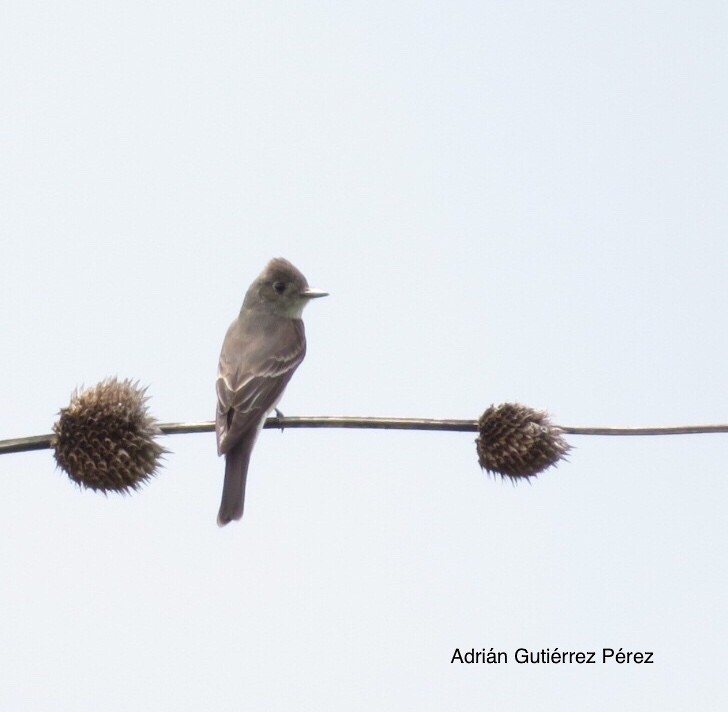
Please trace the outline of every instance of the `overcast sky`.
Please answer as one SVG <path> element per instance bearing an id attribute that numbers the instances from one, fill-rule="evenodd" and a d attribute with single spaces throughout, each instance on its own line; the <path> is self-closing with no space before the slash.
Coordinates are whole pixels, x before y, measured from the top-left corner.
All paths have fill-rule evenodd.
<path id="1" fill-rule="evenodd" d="M 403 2 L 118 2 L 5 0 L 0 19 L 0 231 L 3 247 L 0 439 L 48 432 L 75 388 L 115 375 L 149 385 L 150 410 L 161 421 L 210 420 L 215 408 L 214 381 L 220 344 L 249 284 L 272 256 L 285 256 L 331 296 L 306 308 L 308 353 L 279 406 L 286 415 L 354 415 L 477 418 L 490 404 L 513 400 L 548 410 L 560 425 L 659 425 L 727 422 L 728 10 L 724 2 Z M 647 438 L 570 437 L 570 461 L 518 487 L 480 472 L 472 434 L 321 430 L 262 432 L 250 468 L 245 518 L 221 530 L 215 524 L 224 471 L 211 433 L 164 438 L 171 453 L 158 477 L 134 496 L 104 496 L 72 486 L 47 451 L 0 456 L 0 669 L 0 709 L 37 712 L 159 710 L 449 710 L 477 706 L 507 710 L 726 709 L 728 435 Z M 517 664 L 518 649 L 597 652 L 593 664 Z M 451 663 L 454 652 L 492 648 L 509 656 L 498 665 Z M 602 663 L 602 649 L 653 652 L 653 664 Z"/>

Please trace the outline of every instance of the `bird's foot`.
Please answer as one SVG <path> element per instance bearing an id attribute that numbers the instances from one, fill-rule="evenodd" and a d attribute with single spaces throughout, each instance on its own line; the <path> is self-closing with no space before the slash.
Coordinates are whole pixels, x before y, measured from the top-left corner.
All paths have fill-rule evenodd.
<path id="1" fill-rule="evenodd" d="M 279 421 L 279 422 L 285 417 L 283 413 L 277 408 L 275 408 L 274 411 Z M 280 429 L 282 433 L 284 431 L 284 427 L 282 423 L 280 423 Z"/>

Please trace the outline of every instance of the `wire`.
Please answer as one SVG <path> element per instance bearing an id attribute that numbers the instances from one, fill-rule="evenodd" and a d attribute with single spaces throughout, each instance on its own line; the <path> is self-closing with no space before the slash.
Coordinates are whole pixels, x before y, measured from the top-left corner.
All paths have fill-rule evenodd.
<path id="1" fill-rule="evenodd" d="M 267 429 L 320 428 L 345 428 L 467 432 L 478 432 L 478 420 L 401 418 L 330 416 L 304 417 L 269 417 L 263 427 Z M 643 436 L 728 433 L 728 425 L 681 426 L 649 427 L 587 427 L 555 426 L 565 434 L 611 436 Z M 50 449 L 53 437 L 51 434 L 0 440 L 0 455 L 20 452 Z M 169 435 L 215 432 L 215 425 L 213 421 L 192 423 L 165 423 L 158 426 L 162 434 Z"/>

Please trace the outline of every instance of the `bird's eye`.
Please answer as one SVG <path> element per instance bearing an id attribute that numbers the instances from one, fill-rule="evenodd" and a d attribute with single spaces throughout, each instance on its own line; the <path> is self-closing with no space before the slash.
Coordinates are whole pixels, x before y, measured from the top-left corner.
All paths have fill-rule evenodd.
<path id="1" fill-rule="evenodd" d="M 280 281 L 276 281 L 273 285 L 274 290 L 279 294 L 283 294 L 286 286 L 284 282 Z"/>

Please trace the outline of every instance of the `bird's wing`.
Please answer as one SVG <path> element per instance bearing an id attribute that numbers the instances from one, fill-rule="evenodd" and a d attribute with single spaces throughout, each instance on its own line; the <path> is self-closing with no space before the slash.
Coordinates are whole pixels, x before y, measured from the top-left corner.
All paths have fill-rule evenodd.
<path id="1" fill-rule="evenodd" d="M 221 354 L 216 385 L 217 399 L 216 429 L 219 454 L 225 454 L 253 428 L 257 429 L 266 415 L 275 407 L 294 372 L 305 356 L 306 345 L 303 324 L 300 320 L 282 319 L 262 328 L 260 324 L 244 318 L 233 323 L 225 337 Z"/>

